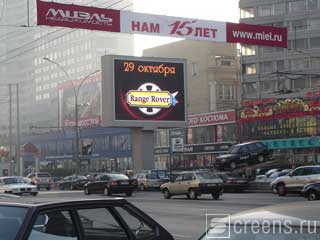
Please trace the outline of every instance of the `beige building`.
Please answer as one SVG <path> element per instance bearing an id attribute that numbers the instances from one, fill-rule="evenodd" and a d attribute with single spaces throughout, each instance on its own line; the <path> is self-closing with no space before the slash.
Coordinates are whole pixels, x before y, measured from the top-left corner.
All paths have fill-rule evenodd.
<path id="1" fill-rule="evenodd" d="M 225 43 L 217 43 L 201 41 L 188 41 L 184 40 L 148 49 L 143 52 L 143 56 L 150 57 L 187 58 L 188 68 L 188 90 L 189 114 L 203 113 L 228 109 L 232 109 L 236 107 L 239 99 L 239 86 L 240 82 L 239 61 L 237 54 L 237 49 L 235 44 Z"/>

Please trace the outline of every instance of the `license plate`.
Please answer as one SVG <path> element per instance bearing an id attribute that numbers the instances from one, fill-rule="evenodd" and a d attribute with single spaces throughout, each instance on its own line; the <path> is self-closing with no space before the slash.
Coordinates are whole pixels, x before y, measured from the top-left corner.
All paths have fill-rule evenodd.
<path id="1" fill-rule="evenodd" d="M 208 187 L 212 186 L 216 186 L 216 184 L 207 184 L 207 186 L 210 186 Z"/>
<path id="2" fill-rule="evenodd" d="M 124 185 L 128 185 L 130 183 L 126 182 L 122 182 L 119 184 Z"/>

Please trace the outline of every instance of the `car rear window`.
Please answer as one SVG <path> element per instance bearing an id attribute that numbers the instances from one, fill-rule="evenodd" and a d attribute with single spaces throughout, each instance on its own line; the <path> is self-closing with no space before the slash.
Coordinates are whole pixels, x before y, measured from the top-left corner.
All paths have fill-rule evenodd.
<path id="1" fill-rule="evenodd" d="M 10 240 L 15 239 L 18 232 L 22 224 L 27 212 L 27 208 L 18 207 L 0 206 L 0 239 L 3 240 Z"/>
<path id="2" fill-rule="evenodd" d="M 220 179 L 217 175 L 210 172 L 199 172 L 201 173 L 196 173 L 196 176 L 200 179 L 204 179 L 202 180 L 207 179 Z"/>
<path id="3" fill-rule="evenodd" d="M 48 173 L 38 173 L 37 176 L 40 177 L 50 177 L 50 174 Z"/>
<path id="4" fill-rule="evenodd" d="M 109 174 L 108 176 L 112 179 L 127 179 L 129 178 L 125 175 L 119 174 Z"/>

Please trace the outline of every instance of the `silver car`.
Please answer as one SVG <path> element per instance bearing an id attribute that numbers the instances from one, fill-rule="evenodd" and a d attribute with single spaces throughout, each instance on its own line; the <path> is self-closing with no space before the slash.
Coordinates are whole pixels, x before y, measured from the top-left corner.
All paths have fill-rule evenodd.
<path id="1" fill-rule="evenodd" d="M 138 187 L 140 191 L 145 191 L 149 189 L 159 189 L 160 187 L 165 181 L 154 174 L 145 173 L 141 173 L 134 176 L 134 179 L 136 179 L 138 183 Z"/>
<path id="2" fill-rule="evenodd" d="M 34 185 L 26 183 L 24 179 L 21 177 L 1 177 L 0 180 L 0 192 L 3 193 L 7 193 L 19 195 L 28 194 L 32 194 L 30 195 L 36 196 L 38 193 L 37 187 Z"/>

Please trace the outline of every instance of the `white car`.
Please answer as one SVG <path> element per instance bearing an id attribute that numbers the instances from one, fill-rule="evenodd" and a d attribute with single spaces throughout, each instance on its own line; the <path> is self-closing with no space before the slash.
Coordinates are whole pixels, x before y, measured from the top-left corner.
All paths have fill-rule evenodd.
<path id="1" fill-rule="evenodd" d="M 0 193 L 7 193 L 19 195 L 28 194 L 32 194 L 30 195 L 36 196 L 38 193 L 37 187 L 34 185 L 26 183 L 26 182 L 22 177 L 18 177 L 12 176 L 14 177 L 1 177 L 0 180 Z"/>

